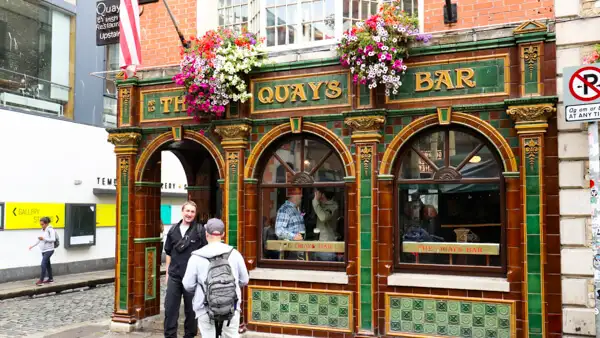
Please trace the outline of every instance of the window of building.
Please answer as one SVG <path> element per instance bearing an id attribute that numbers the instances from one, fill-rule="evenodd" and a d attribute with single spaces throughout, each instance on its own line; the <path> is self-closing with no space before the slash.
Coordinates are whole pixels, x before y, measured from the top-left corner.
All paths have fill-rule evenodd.
<path id="1" fill-rule="evenodd" d="M 399 268 L 450 269 L 471 266 L 475 269 L 500 272 L 504 265 L 505 249 L 503 248 L 504 238 L 503 184 L 500 161 L 485 139 L 461 129 L 444 129 L 425 133 L 417 136 L 403 151 L 399 158 L 397 188 L 397 256 Z"/>
<path id="2" fill-rule="evenodd" d="M 219 20 L 219 26 L 228 27 L 238 30 L 246 28 L 254 32 L 260 32 L 266 39 L 266 47 L 277 48 L 282 46 L 295 47 L 318 45 L 333 43 L 339 39 L 345 31 L 358 21 L 366 19 L 371 15 L 376 13 L 379 5 L 390 0 L 248 0 L 219 0 L 218 10 Z M 403 0 L 400 4 L 404 10 L 415 15 L 419 14 L 418 7 L 418 0 Z"/>
<path id="3" fill-rule="evenodd" d="M 306 136 L 301 136 L 288 139 L 275 145 L 268 150 L 266 160 L 261 164 L 259 194 L 260 236 L 259 255 L 261 264 L 265 266 L 289 266 L 292 261 L 297 265 L 320 266 L 343 269 L 346 249 L 346 192 L 343 178 L 345 173 L 343 164 L 338 155 L 329 144 L 317 138 Z"/>
<path id="4" fill-rule="evenodd" d="M 103 116 L 103 123 L 105 127 L 117 127 L 117 90 L 115 78 L 114 76 L 109 76 L 105 81 L 104 103 Z M 106 71 L 110 71 L 114 75 L 115 71 L 119 70 L 119 44 L 106 45 L 105 67 Z"/>
<path id="5" fill-rule="evenodd" d="M 4 104 L 61 115 L 63 106 L 69 99 L 70 61 L 71 35 L 71 17 L 64 13 L 45 6 L 37 2 L 31 2 L 22 0 L 0 1 L 0 102 Z"/>

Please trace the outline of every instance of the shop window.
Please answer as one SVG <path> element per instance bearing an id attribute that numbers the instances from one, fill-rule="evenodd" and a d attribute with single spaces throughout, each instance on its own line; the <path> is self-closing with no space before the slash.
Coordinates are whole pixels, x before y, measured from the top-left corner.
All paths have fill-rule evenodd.
<path id="1" fill-rule="evenodd" d="M 65 236 L 64 243 L 65 248 L 81 246 L 91 246 L 96 244 L 96 227 L 97 223 L 96 212 L 96 204 L 66 204 L 66 215 L 64 233 Z"/>
<path id="2" fill-rule="evenodd" d="M 249 17 L 249 0 L 219 0 L 218 5 L 218 10 L 219 26 L 230 28 L 238 32 L 248 29 Z"/>
<path id="3" fill-rule="evenodd" d="M 71 17 L 64 13 L 50 8 L 36 2 L 31 2 L 22 0 L 0 1 L 0 101 L 4 104 L 44 112 L 61 115 L 63 106 L 69 99 L 69 90 L 70 66 L 69 51 L 71 47 Z"/>
<path id="4" fill-rule="evenodd" d="M 265 161 L 261 162 L 259 195 L 260 221 L 260 236 L 259 254 L 261 265 L 270 266 L 289 267 L 292 262 L 297 265 L 320 266 L 343 269 L 346 249 L 346 193 L 344 179 L 344 167 L 338 155 L 328 143 L 319 139 L 305 136 L 286 139 L 267 150 Z"/>
<path id="5" fill-rule="evenodd" d="M 397 256 L 399 268 L 442 269 L 459 269 L 468 266 L 476 269 L 500 272 L 505 262 L 504 234 L 503 187 L 500 162 L 497 155 L 485 139 L 461 129 L 444 129 L 417 135 L 402 151 L 398 161 L 397 200 Z"/>

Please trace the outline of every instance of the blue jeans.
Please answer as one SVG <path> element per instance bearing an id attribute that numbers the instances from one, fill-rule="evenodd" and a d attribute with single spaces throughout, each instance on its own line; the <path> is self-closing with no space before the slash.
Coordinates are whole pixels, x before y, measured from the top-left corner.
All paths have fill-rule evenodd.
<path id="1" fill-rule="evenodd" d="M 47 273 L 47 275 L 49 280 L 53 279 L 52 269 L 50 259 L 54 252 L 54 250 L 50 251 L 44 252 L 42 254 L 41 271 L 41 275 L 40 280 L 43 281 Z"/>

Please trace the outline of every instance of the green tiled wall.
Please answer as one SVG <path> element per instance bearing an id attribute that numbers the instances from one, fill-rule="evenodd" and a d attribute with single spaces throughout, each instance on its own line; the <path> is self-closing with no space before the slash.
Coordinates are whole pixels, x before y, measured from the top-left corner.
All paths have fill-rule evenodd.
<path id="1" fill-rule="evenodd" d="M 368 86 L 361 84 L 358 85 L 359 93 L 359 100 L 358 105 L 361 106 L 369 106 L 372 104 L 371 99 L 371 91 L 368 87 Z"/>
<path id="2" fill-rule="evenodd" d="M 438 299 L 403 296 L 389 295 L 388 303 L 389 305 L 387 323 L 386 322 L 388 334 L 399 335 L 406 334 L 427 336 L 489 338 L 512 338 L 511 333 L 515 330 L 513 318 L 515 314 L 510 303 L 491 303 L 477 302 L 459 299 Z"/>
<path id="3" fill-rule="evenodd" d="M 541 202 L 540 191 L 540 160 L 539 151 L 532 153 L 535 157 L 530 160 L 529 154 L 525 154 L 524 164 L 526 197 L 525 201 L 526 221 L 527 273 L 527 302 L 528 330 L 530 338 L 542 338 L 544 321 L 543 318 L 543 303 L 542 299 L 543 269 L 541 258 L 541 240 L 542 236 L 540 220 L 540 206 Z M 541 141 L 540 137 L 532 137 L 530 138 L 523 138 L 524 145 L 533 144 L 541 145 Z"/>
<path id="4" fill-rule="evenodd" d="M 128 264 L 129 242 L 128 229 L 129 219 L 128 211 L 129 201 L 128 199 L 129 195 L 128 172 L 121 169 L 120 172 L 120 189 L 121 187 L 120 196 L 120 243 L 119 248 L 120 252 L 119 287 L 119 309 L 123 310 L 127 310 L 128 304 L 128 296 L 129 292 L 128 287 Z"/>
<path id="5" fill-rule="evenodd" d="M 372 243 L 371 238 L 373 232 L 371 216 L 372 212 L 372 196 L 373 192 L 372 185 L 372 160 L 364 161 L 364 154 L 361 153 L 360 174 L 360 217 L 359 221 L 360 233 L 360 263 L 359 270 L 360 276 L 359 283 L 360 295 L 359 299 L 360 303 L 360 321 L 359 325 L 360 329 L 370 331 L 373 329 L 373 316 L 372 287 L 373 283 L 372 270 Z M 365 148 L 370 148 L 372 145 L 366 145 Z"/>
<path id="6" fill-rule="evenodd" d="M 295 327 L 304 327 L 314 329 L 330 329 L 346 331 L 352 331 L 352 307 L 350 294 L 333 294 L 317 292 L 306 290 L 287 290 L 263 289 L 250 287 L 250 323 Z"/>
<path id="7" fill-rule="evenodd" d="M 228 244 L 237 249 L 238 233 L 238 186 L 239 162 L 233 167 L 230 165 L 228 168 L 229 172 L 228 203 L 228 234 L 227 238 L 228 240 Z"/>
<path id="8" fill-rule="evenodd" d="M 531 63 L 523 57 L 520 62 L 523 62 L 524 78 L 524 90 L 525 94 L 539 94 L 539 87 L 538 85 L 540 80 L 539 77 L 539 57 L 532 62 Z M 530 51 L 536 49 L 539 56 L 540 51 L 538 46 L 533 45 L 529 47 L 530 49 L 525 48 Z"/>

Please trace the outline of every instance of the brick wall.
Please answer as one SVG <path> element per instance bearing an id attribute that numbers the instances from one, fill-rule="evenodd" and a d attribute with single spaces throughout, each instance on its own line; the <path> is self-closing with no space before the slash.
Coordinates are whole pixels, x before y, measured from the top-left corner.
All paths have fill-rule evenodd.
<path id="1" fill-rule="evenodd" d="M 171 65 L 178 64 L 180 59 L 179 50 L 181 44 L 174 26 L 162 1 L 143 6 L 143 12 L 140 18 L 143 65 L 145 67 Z M 196 35 L 196 15 L 197 9 L 196 0 L 169 0 L 168 3 L 171 10 L 177 21 L 181 31 L 187 40 L 192 35 Z"/>
<path id="2" fill-rule="evenodd" d="M 444 7 L 445 1 L 441 1 L 425 0 L 424 7 L 425 32 L 432 32 L 463 29 L 514 22 L 519 22 L 529 20 L 550 18 L 554 18 L 554 0 L 453 0 L 452 3 L 457 3 L 458 19 L 457 24 L 447 25 L 444 24 Z"/>

